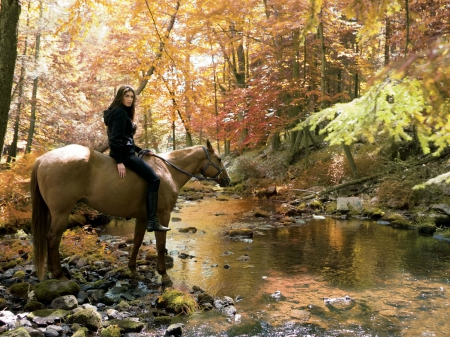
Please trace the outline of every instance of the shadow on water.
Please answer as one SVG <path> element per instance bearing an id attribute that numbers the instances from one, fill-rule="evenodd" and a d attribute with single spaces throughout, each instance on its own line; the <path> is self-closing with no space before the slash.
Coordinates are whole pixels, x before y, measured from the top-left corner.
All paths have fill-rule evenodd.
<path id="1" fill-rule="evenodd" d="M 174 258 L 174 266 L 169 272 L 175 287 L 187 291 L 197 286 L 214 295 L 243 299 L 236 303 L 237 316 L 227 317 L 215 311 L 198 313 L 189 317 L 176 317 L 181 322 L 188 323 L 182 336 L 442 336 L 450 335 L 450 321 L 448 317 L 449 300 L 447 294 L 449 290 L 450 244 L 420 235 L 416 231 L 396 229 L 361 220 L 342 221 L 329 218 L 322 220 L 311 220 L 299 225 L 269 229 L 277 220 L 265 218 L 254 218 L 251 211 L 256 205 L 270 211 L 275 207 L 270 202 L 251 199 L 220 201 L 211 198 L 195 202 L 179 201 L 180 211 L 173 213 L 167 245 L 168 251 Z M 105 228 L 105 234 L 131 237 L 133 233 L 133 222 L 113 222 Z M 233 240 L 223 235 L 227 229 L 249 226 L 255 229 L 253 239 Z M 196 227 L 197 233 L 180 233 L 179 228 Z M 349 302 L 331 302 L 349 295 Z M 146 234 L 146 241 L 154 240 L 153 234 Z M 180 258 L 181 253 L 187 254 L 192 258 Z"/>

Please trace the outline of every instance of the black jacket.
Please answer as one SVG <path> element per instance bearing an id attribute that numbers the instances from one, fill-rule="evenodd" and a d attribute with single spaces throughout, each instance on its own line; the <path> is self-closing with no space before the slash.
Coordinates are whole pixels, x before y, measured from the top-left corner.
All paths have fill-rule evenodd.
<path id="1" fill-rule="evenodd" d="M 133 123 L 128 112 L 127 107 L 121 105 L 113 109 L 104 111 L 104 121 L 107 126 L 107 131 L 110 150 L 110 156 L 114 158 L 118 164 L 123 162 L 124 156 L 128 156 L 135 155 L 135 152 L 141 151 L 142 149 L 134 144 L 133 133 Z"/>

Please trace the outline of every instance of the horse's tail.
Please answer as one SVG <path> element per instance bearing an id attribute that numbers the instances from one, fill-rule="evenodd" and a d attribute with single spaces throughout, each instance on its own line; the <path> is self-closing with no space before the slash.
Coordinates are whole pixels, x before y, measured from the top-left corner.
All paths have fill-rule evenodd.
<path id="1" fill-rule="evenodd" d="M 40 163 L 38 159 L 34 164 L 31 176 L 30 185 L 32 204 L 32 226 L 31 226 L 33 237 L 34 264 L 36 269 L 36 273 L 39 279 L 42 280 L 44 276 L 45 269 L 44 269 L 47 253 L 47 234 L 49 227 L 49 209 L 42 196 L 38 185 L 37 174 Z"/>

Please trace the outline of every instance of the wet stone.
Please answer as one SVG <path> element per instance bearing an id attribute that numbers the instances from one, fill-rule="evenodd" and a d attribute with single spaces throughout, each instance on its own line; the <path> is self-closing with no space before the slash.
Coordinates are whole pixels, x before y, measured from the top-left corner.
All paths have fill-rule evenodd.
<path id="1" fill-rule="evenodd" d="M 51 328 L 46 328 L 48 329 L 45 329 L 44 333 L 45 337 L 57 337 L 59 336 L 59 332 Z"/>

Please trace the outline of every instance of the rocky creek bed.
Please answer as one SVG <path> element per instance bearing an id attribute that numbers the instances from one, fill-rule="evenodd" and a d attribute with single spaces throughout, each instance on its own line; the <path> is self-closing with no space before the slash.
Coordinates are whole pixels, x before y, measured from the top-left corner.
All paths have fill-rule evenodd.
<path id="1" fill-rule="evenodd" d="M 119 263 L 112 263 L 108 260 L 100 260 L 90 264 L 86 258 L 76 255 L 63 260 L 63 268 L 72 275 L 72 280 L 64 282 L 50 279 L 40 282 L 36 276 L 32 262 L 27 262 L 27 256 L 16 257 L 17 265 L 0 273 L 0 331 L 3 336 L 73 336 L 78 337 L 98 335 L 103 336 L 182 336 L 182 323 L 170 324 L 175 315 L 183 313 L 183 308 L 170 307 L 160 296 L 165 292 L 158 282 L 158 277 L 155 273 L 155 255 L 144 251 L 145 256 L 139 261 L 139 276 L 132 277 L 127 267 L 129 244 L 123 238 L 105 237 L 103 242 L 118 258 Z M 229 297 L 215 298 L 197 287 L 193 287 L 191 294 L 197 303 L 196 310 L 217 310 L 223 313 L 224 318 L 235 314 L 234 300 Z M 167 256 L 167 262 L 171 263 L 171 257 Z M 20 240 L 30 240 L 25 237 Z"/>

